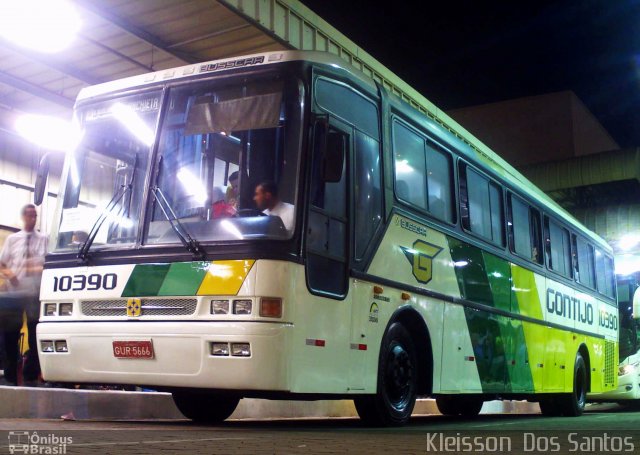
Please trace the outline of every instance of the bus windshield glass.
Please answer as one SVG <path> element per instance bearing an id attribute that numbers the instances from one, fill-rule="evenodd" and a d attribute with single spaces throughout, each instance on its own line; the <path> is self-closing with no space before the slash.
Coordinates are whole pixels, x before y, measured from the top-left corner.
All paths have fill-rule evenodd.
<path id="1" fill-rule="evenodd" d="M 298 135 L 296 107 L 300 112 L 300 101 L 296 81 L 289 83 L 277 77 L 257 79 L 233 79 L 229 82 L 211 81 L 172 88 L 169 95 L 158 147 L 158 171 L 145 242 L 149 244 L 169 244 L 181 241 L 169 221 L 177 219 L 187 232 L 199 242 L 234 241 L 252 239 L 286 239 L 291 237 L 294 227 L 294 207 L 298 169 Z"/>
<path id="2" fill-rule="evenodd" d="M 129 247 L 135 245 L 142 208 L 142 198 L 151 149 L 154 142 L 156 125 L 160 109 L 161 91 L 154 91 L 96 103 L 80 108 L 76 113 L 82 132 L 82 138 L 78 146 L 68 158 L 66 184 L 63 189 L 63 195 L 55 246 L 58 251 L 77 251 L 84 245 L 93 229 L 98 229 L 92 244 L 92 250 L 108 247 Z"/>

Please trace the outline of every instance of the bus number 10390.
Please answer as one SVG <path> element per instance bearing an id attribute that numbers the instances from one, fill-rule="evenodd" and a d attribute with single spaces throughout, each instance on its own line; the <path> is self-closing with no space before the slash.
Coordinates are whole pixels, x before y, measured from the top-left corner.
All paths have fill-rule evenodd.
<path id="1" fill-rule="evenodd" d="M 108 273 L 103 275 L 99 274 L 64 276 L 54 277 L 53 292 L 79 291 L 85 290 L 92 291 L 103 289 L 106 290 L 113 290 L 117 285 L 117 275 L 114 273 Z"/>

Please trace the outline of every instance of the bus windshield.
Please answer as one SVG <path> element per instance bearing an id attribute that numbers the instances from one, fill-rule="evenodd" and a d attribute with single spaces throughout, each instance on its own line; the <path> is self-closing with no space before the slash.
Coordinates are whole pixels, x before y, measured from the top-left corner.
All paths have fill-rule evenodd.
<path id="1" fill-rule="evenodd" d="M 185 241 L 176 228 L 198 243 L 258 239 L 289 239 L 294 230 L 302 108 L 299 81 L 274 75 L 269 77 L 244 77 L 202 82 L 188 82 L 171 88 L 164 101 L 160 90 L 118 97 L 84 106 L 75 113 L 84 133 L 79 146 L 68 158 L 54 250 L 62 252 L 77 251 L 82 258 L 87 252 L 107 248 L 128 248 L 143 243 L 151 245 L 171 245 Z M 158 146 L 154 165 L 150 164 L 154 143 Z M 143 219 L 148 220 L 145 229 L 139 229 Z M 156 132 L 161 110 L 162 120 L 160 129 Z M 258 193 L 269 192 L 267 200 Z"/>
<path id="2" fill-rule="evenodd" d="M 153 199 L 145 243 L 150 244 L 178 243 L 179 238 L 169 222 L 176 218 L 187 232 L 199 242 L 256 239 L 285 239 L 290 237 L 294 228 L 294 206 L 297 175 L 297 148 L 291 139 L 292 123 L 287 117 L 296 95 L 287 96 L 287 84 L 276 78 L 226 82 L 208 82 L 177 87 L 170 92 L 160 138 L 158 153 L 159 164 L 154 191 L 161 194 Z M 264 186 L 272 193 L 271 201 L 277 201 L 278 207 L 267 206 L 255 193 L 261 191 Z"/>
<path id="3" fill-rule="evenodd" d="M 95 103 L 79 109 L 76 114 L 81 126 L 82 138 L 77 148 L 68 158 L 67 169 L 58 228 L 54 248 L 59 251 L 78 251 L 86 241 L 92 229 L 99 227 L 92 248 L 99 249 L 108 246 L 131 246 L 135 244 L 142 210 L 142 198 L 151 149 L 154 142 L 156 124 L 160 108 L 161 92 L 156 91 Z M 100 224 L 98 220 L 103 217 L 104 221 Z"/>

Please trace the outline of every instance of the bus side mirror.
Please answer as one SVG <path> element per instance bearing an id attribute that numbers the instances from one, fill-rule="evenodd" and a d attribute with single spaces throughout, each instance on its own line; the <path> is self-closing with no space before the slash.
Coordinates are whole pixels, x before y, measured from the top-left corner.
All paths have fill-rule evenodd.
<path id="1" fill-rule="evenodd" d="M 635 290 L 632 301 L 632 305 L 633 315 L 634 319 L 640 319 L 640 287 L 639 287 Z"/>
<path id="2" fill-rule="evenodd" d="M 37 172 L 34 190 L 34 204 L 38 206 L 42 204 L 45 194 L 47 180 L 49 172 L 50 165 L 51 153 L 46 153 L 40 160 Z"/>
<path id="3" fill-rule="evenodd" d="M 346 135 L 340 132 L 333 130 L 328 130 L 325 145 L 323 156 L 323 170 L 322 177 L 325 182 L 332 183 L 339 182 L 342 178 L 346 148 Z"/>

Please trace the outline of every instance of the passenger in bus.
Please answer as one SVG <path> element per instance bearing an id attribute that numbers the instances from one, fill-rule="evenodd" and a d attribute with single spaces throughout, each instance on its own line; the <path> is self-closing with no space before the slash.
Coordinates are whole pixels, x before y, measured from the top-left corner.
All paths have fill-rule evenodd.
<path id="1" fill-rule="evenodd" d="M 227 186 L 225 198 L 225 202 L 237 210 L 238 207 L 239 189 L 238 185 L 239 181 L 239 175 L 238 170 L 229 175 L 228 180 L 229 185 Z"/>
<path id="2" fill-rule="evenodd" d="M 235 216 L 237 211 L 234 206 L 226 202 L 225 194 L 222 189 L 218 187 L 214 187 L 212 193 L 212 218 L 225 218 Z"/>
<path id="3" fill-rule="evenodd" d="M 71 241 L 71 245 L 77 246 L 80 245 L 84 244 L 88 238 L 88 233 L 84 231 L 74 231 L 72 235 Z"/>
<path id="4" fill-rule="evenodd" d="M 541 259 L 539 255 L 538 248 L 535 246 L 533 246 L 532 249 L 532 253 L 531 258 L 534 262 L 541 263 Z"/>
<path id="5" fill-rule="evenodd" d="M 254 195 L 254 201 L 256 205 L 265 215 L 272 216 L 276 216 L 280 217 L 289 235 L 293 230 L 294 222 L 294 205 L 281 201 L 279 197 L 277 184 L 272 181 L 264 181 L 256 187 Z"/>

